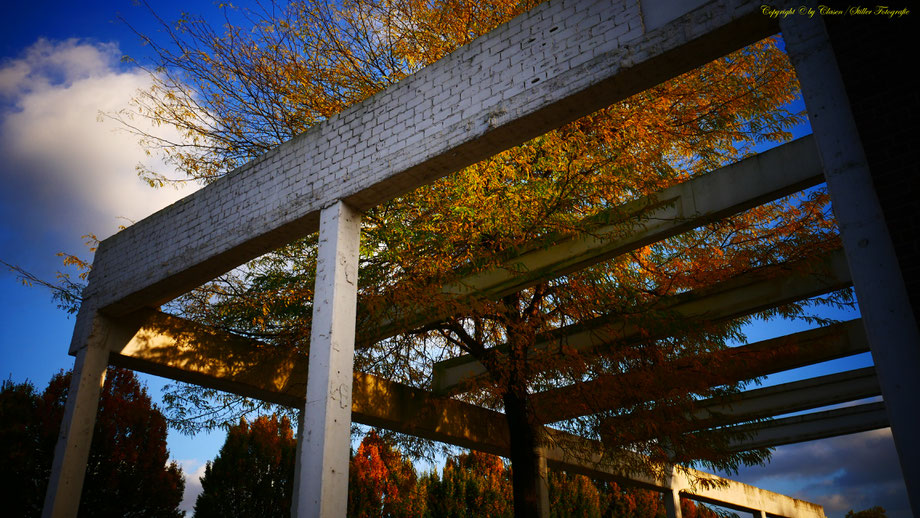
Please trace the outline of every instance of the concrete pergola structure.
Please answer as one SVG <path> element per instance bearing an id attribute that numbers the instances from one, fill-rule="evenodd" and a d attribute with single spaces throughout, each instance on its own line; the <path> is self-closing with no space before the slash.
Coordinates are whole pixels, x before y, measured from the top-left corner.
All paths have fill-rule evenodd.
<path id="1" fill-rule="evenodd" d="M 738 365 L 726 375 L 744 379 L 872 349 L 876 373 L 862 370 L 744 393 L 735 401 L 708 401 L 700 409 L 719 426 L 881 394 L 885 402 L 787 419 L 760 426 L 753 445 L 778 444 L 891 425 L 912 506 L 920 507 L 920 476 L 918 470 L 920 423 L 912 398 L 920 389 L 920 344 L 916 321 L 834 55 L 820 16 L 770 17 L 757 1 L 550 0 L 366 101 L 352 107 L 196 193 L 104 241 L 99 248 L 69 350 L 77 359 L 43 515 L 75 516 L 105 366 L 114 364 L 303 408 L 295 516 L 343 516 L 351 420 L 504 455 L 511 440 L 502 414 L 353 370 L 359 212 L 781 30 L 801 83 L 814 135 L 658 194 L 670 202 L 656 225 L 642 226 L 630 241 L 603 242 L 585 236 L 517 259 L 532 276 L 511 276 L 499 269 L 450 288 L 461 298 L 469 289 L 488 296 L 519 289 L 544 276 L 569 271 L 826 180 L 841 229 L 843 250 L 825 258 L 827 268 L 810 276 L 792 273 L 770 279 L 743 277 L 672 302 L 690 318 L 710 314 L 729 318 L 854 284 L 863 319 L 730 350 Z M 246 261 L 319 229 L 320 238 L 309 362 L 154 310 L 157 306 Z M 762 515 L 823 516 L 821 507 L 730 481 L 710 490 L 694 484 L 686 472 L 674 469 L 654 478 L 627 473 L 596 443 L 547 429 L 557 443 L 574 442 L 597 455 L 574 457 L 566 447 L 546 451 L 549 466 L 667 491 L 670 515 L 679 515 L 678 494 Z M 439 392 L 477 373 L 476 364 L 462 358 L 436 367 Z M 571 411 L 589 413 L 616 405 L 616 385 L 630 380 L 613 377 L 596 379 L 591 389 L 606 397 Z M 566 394 L 564 389 L 535 398 L 544 423 L 567 419 L 551 401 Z M 566 331 L 572 343 L 585 339 L 583 327 Z M 765 361 L 756 353 L 781 346 L 782 352 Z"/>

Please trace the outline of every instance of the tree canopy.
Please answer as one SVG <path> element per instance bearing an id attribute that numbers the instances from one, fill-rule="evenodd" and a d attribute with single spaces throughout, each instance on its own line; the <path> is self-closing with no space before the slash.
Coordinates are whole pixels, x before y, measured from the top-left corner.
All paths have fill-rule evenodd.
<path id="1" fill-rule="evenodd" d="M 516 254 L 635 216 L 628 204 L 750 154 L 755 145 L 789 139 L 788 129 L 802 119 L 786 107 L 799 94 L 793 70 L 774 37 L 745 48 L 372 209 L 364 215 L 359 276 L 359 327 L 364 335 L 382 338 L 359 343 L 355 368 L 419 387 L 429 386 L 432 362 L 466 353 L 488 370 L 461 397 L 505 412 L 511 432 L 515 508 L 519 515 L 536 515 L 536 453 L 548 440 L 533 412 L 532 395 L 559 386 L 573 386 L 602 374 L 634 372 L 678 358 L 696 359 L 725 348 L 751 318 L 688 321 L 667 310 L 666 300 L 739 275 L 805 259 L 836 246 L 836 231 L 824 190 L 817 189 L 758 207 L 566 274 L 542 277 L 523 290 L 496 297 L 477 295 L 459 298 L 445 287 L 503 264 Z M 159 54 L 155 86 L 137 98 L 138 115 L 182 129 L 188 141 L 175 144 L 145 134 L 146 143 L 164 154 L 188 180 L 209 181 L 402 78 L 530 7 L 536 2 L 449 0 L 359 0 L 330 4 L 295 2 L 241 12 L 248 26 L 228 25 L 220 31 L 191 16 L 165 29 L 170 41 L 150 41 Z M 308 351 L 316 250 L 315 235 L 261 257 L 177 300 L 173 307 L 196 320 L 277 346 Z M 657 417 L 622 422 L 638 430 L 655 429 L 654 438 L 606 445 L 627 459 L 648 458 L 629 469 L 652 469 L 660 463 L 701 462 L 722 470 L 764 461 L 768 451 L 733 452 L 725 447 L 735 437 L 718 433 L 688 434 Z M 602 429 L 607 417 L 642 413 L 654 407 L 685 415 L 695 400 L 739 390 L 739 384 L 707 383 L 705 370 L 697 370 L 692 389 L 553 425 L 589 437 L 611 437 Z M 585 351 L 567 347 L 566 334 L 581 323 L 617 317 L 639 330 L 631 339 L 618 339 L 615 331 L 600 325 L 604 345 Z M 807 303 L 792 303 L 759 316 L 803 316 Z M 635 225 L 605 226 L 603 239 L 630 234 Z M 171 180 L 152 171 L 140 172 L 155 186 Z M 172 400 L 181 413 L 188 399 L 180 395 Z M 623 428 L 618 436 L 641 436 Z"/>
<path id="2" fill-rule="evenodd" d="M 168 462 L 165 418 L 151 401 L 145 389 L 130 371 L 109 367 L 97 413 L 79 511 L 81 515 L 105 517 L 178 517 L 184 514 L 178 510 L 184 492 L 184 480 L 181 468 L 174 462 Z M 71 372 L 54 375 L 43 393 L 38 394 L 30 382 L 15 384 L 7 379 L 0 390 L 0 455 L 4 468 L 0 477 L 0 494 L 6 506 L 4 512 L 12 516 L 39 516 L 43 505 L 64 408 L 71 381 Z"/>
<path id="3" fill-rule="evenodd" d="M 287 418 L 261 416 L 250 423 L 241 418 L 238 424 L 229 428 L 225 442 L 214 461 L 207 463 L 204 475 L 201 479 L 202 490 L 196 501 L 194 511 L 196 517 L 255 516 L 287 516 L 291 511 L 296 445 L 290 422 Z"/>

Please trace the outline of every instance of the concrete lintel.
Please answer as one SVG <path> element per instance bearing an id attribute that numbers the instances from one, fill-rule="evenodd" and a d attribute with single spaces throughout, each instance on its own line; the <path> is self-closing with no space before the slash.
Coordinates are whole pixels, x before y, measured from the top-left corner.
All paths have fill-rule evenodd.
<path id="1" fill-rule="evenodd" d="M 533 243 L 500 266 L 461 279 L 443 287 L 442 292 L 461 298 L 480 297 L 498 298 L 521 290 L 543 280 L 554 278 L 684 232 L 720 218 L 726 217 L 823 182 L 823 173 L 811 136 L 807 136 L 676 185 L 652 195 L 603 212 L 593 217 L 594 221 L 615 221 L 593 225 L 576 236 L 551 236 Z M 392 322 L 380 325 L 374 335 L 361 337 L 361 343 L 372 343 L 413 327 L 437 321 L 447 315 L 409 308 L 396 310 L 400 317 Z"/>
<path id="2" fill-rule="evenodd" d="M 120 334 L 137 333 L 123 349 L 112 352 L 113 364 L 129 363 L 134 369 L 247 395 L 258 393 L 271 395 L 270 401 L 297 407 L 304 403 L 303 386 L 296 383 L 284 383 L 268 375 L 278 364 L 283 371 L 300 373 L 305 358 L 292 358 L 293 368 L 271 350 L 251 343 L 247 346 L 237 337 L 160 313 L 148 312 L 145 318 L 136 318 L 134 323 L 121 326 Z M 507 457 L 510 450 L 507 423 L 503 414 L 363 373 L 355 372 L 352 393 L 352 417 L 353 421 Z M 701 472 L 681 469 L 683 475 L 677 480 L 624 470 L 623 463 L 604 456 L 604 447 L 599 443 L 547 428 L 547 434 L 554 439 L 546 451 L 547 464 L 552 468 L 662 491 L 677 486 L 686 497 L 743 510 L 763 508 L 775 516 L 822 516 L 813 512 L 818 506 Z M 698 483 L 700 479 L 717 482 L 721 486 L 712 488 Z M 226 344 L 219 343 L 222 336 L 228 340 Z"/>
<path id="3" fill-rule="evenodd" d="M 776 32 L 776 21 L 761 14 L 759 1 L 743 0 L 730 3 L 715 0 L 686 13 L 655 2 L 651 4 L 667 22 L 653 29 L 643 26 L 641 2 L 597 0 L 566 2 L 555 0 L 540 5 L 363 102 L 349 108 L 175 204 L 101 242 L 85 297 L 112 316 L 124 315 L 142 307 L 154 307 L 238 265 L 318 229 L 319 210 L 331 200 L 342 199 L 362 211 L 646 89 Z M 393 132 L 391 120 L 408 115 L 411 123 L 405 132 Z"/>
<path id="4" fill-rule="evenodd" d="M 705 357 L 686 358 L 638 372 L 602 376 L 590 381 L 534 394 L 532 401 L 535 413 L 540 422 L 549 423 L 654 400 L 663 396 L 687 380 L 696 377 L 724 384 L 733 383 L 836 358 L 867 352 L 869 348 L 860 320 L 851 321 L 733 348 Z M 720 378 L 713 379 L 710 365 L 716 365 Z M 623 395 L 641 393 L 641 397 L 627 397 Z M 709 387 L 708 383 L 697 388 L 701 390 Z"/>
<path id="5" fill-rule="evenodd" d="M 811 413 L 748 425 L 740 425 L 729 429 L 752 434 L 749 438 L 734 442 L 732 447 L 737 451 L 792 444 L 874 430 L 889 427 L 890 425 L 884 402 L 875 402 L 820 412 Z"/>
<path id="6" fill-rule="evenodd" d="M 755 272 L 746 273 L 708 288 L 668 298 L 649 310 L 670 311 L 684 319 L 719 320 L 736 318 L 787 303 L 818 295 L 850 286 L 850 278 L 842 251 L 837 250 L 812 263 L 812 273 L 802 272 L 808 263 L 780 265 Z M 641 330 L 636 324 L 617 316 L 605 316 L 560 329 L 550 337 L 545 337 L 535 346 L 539 350 L 564 344 L 570 348 L 581 351 L 600 349 L 612 343 L 632 340 L 639 336 Z M 459 390 L 472 379 L 486 374 L 486 368 L 469 354 L 435 363 L 433 370 L 433 388 L 437 393 Z"/>

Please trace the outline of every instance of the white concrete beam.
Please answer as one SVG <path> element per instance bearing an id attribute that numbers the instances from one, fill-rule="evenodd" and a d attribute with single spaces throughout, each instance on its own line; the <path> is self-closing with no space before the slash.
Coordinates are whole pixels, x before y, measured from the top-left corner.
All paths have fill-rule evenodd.
<path id="1" fill-rule="evenodd" d="M 877 196 L 843 82 L 821 17 L 791 16 L 780 20 L 787 52 L 796 69 L 824 168 L 828 187 L 859 303 L 887 407 L 893 435 L 912 508 L 915 514 L 920 515 L 920 446 L 920 415 L 915 404 L 920 389 L 920 336 L 898 262 Z"/>
<path id="2" fill-rule="evenodd" d="M 576 236 L 550 236 L 532 244 L 500 267 L 465 277 L 442 288 L 443 292 L 461 299 L 473 297 L 497 298 L 523 289 L 543 280 L 554 278 L 684 232 L 715 220 L 729 216 L 823 182 L 823 172 L 811 137 L 807 136 L 671 187 L 653 195 L 610 210 L 595 217 L 598 222 L 615 217 L 620 220 L 614 224 L 598 225 Z M 359 337 L 359 343 L 372 343 L 414 327 L 435 322 L 449 315 L 432 313 L 429 308 L 398 308 L 395 313 L 400 317 L 389 323 L 372 323 L 372 334 Z"/>
<path id="3" fill-rule="evenodd" d="M 240 264 L 316 230 L 320 209 L 338 198 L 364 210 L 623 99 L 776 32 L 775 20 L 762 15 L 757 0 L 714 1 L 690 11 L 651 0 L 554 0 L 538 6 L 361 103 L 351 107 L 177 203 L 101 242 L 85 296 L 93 306 L 111 315 L 123 315 L 143 307 L 154 307 Z M 657 10 L 656 24 L 645 26 L 642 12 Z M 77 336 L 78 347 L 86 337 Z"/>
<path id="4" fill-rule="evenodd" d="M 298 513 L 297 518 L 318 517 L 342 517 L 346 516 L 352 403 L 352 391 L 361 215 L 343 202 L 339 201 L 323 209 L 321 216 L 314 297 L 304 423 L 303 441 L 298 447 L 299 478 L 293 507 Z"/>
<path id="5" fill-rule="evenodd" d="M 697 405 L 697 410 L 685 417 L 685 422 L 680 424 L 680 431 L 688 432 L 730 425 L 854 401 L 880 395 L 879 383 L 873 367 L 860 369 L 747 391 L 728 396 L 700 401 Z M 606 430 L 625 430 L 636 429 L 634 424 L 637 420 L 658 419 L 673 419 L 673 411 L 668 413 L 668 407 L 657 407 L 637 414 L 627 414 L 606 419 L 602 425 Z M 654 437 L 638 433 L 627 438 L 629 442 L 650 439 Z"/>
<path id="6" fill-rule="evenodd" d="M 612 408 L 619 408 L 656 400 L 664 396 L 670 391 L 685 387 L 688 379 L 705 379 L 713 383 L 724 384 L 733 383 L 811 364 L 869 351 L 869 347 L 859 320 L 851 321 L 733 348 L 709 356 L 682 358 L 666 364 L 621 374 L 602 376 L 590 381 L 537 393 L 532 396 L 532 402 L 538 421 L 549 423 L 597 413 Z M 623 393 L 642 393 L 642 399 L 624 398 Z M 718 365 L 717 378 L 709 365 Z M 697 387 L 701 390 L 709 387 L 708 383 Z"/>
<path id="7" fill-rule="evenodd" d="M 99 401 L 104 382 L 109 356 L 108 337 L 109 329 L 105 321 L 97 317 L 87 345 L 77 353 L 56 448 L 42 513 L 43 518 L 73 518 L 77 516 Z"/>
<path id="8" fill-rule="evenodd" d="M 816 264 L 813 273 L 804 273 L 802 265 L 780 265 L 771 269 L 744 274 L 706 289 L 683 294 L 663 300 L 660 304 L 650 309 L 671 311 L 681 318 L 692 319 L 719 320 L 735 318 L 849 286 L 850 280 L 842 251 L 835 251 Z M 601 348 L 613 343 L 635 339 L 642 330 L 633 322 L 614 316 L 607 316 L 562 328 L 551 337 L 544 337 L 534 346 L 537 351 L 564 344 L 574 350 L 585 351 Z M 472 380 L 487 373 L 485 367 L 469 354 L 436 363 L 433 368 L 433 389 L 437 392 L 461 391 Z"/>
<path id="9" fill-rule="evenodd" d="M 766 421 L 762 423 L 732 427 L 729 429 L 753 434 L 749 438 L 733 442 L 732 448 L 739 451 L 767 447 L 774 447 L 786 444 L 798 443 L 890 427 L 890 422 L 883 402 L 877 402 L 831 410 Z"/>
<path id="10" fill-rule="evenodd" d="M 743 392 L 729 397 L 710 399 L 699 403 L 699 410 L 693 413 L 695 419 L 717 425 L 733 424 L 750 420 L 808 410 L 881 395 L 878 378 L 873 367 L 860 369 L 807 379 Z"/>

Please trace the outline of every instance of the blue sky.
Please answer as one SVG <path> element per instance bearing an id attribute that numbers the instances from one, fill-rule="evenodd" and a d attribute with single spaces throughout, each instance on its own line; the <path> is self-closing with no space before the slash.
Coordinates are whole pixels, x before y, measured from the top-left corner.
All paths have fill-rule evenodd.
<path id="1" fill-rule="evenodd" d="M 133 174 L 137 162 L 163 169 L 155 158 L 146 157 L 132 136 L 98 114 L 127 108 L 134 92 L 150 83 L 147 73 L 120 59 L 126 54 L 143 62 L 148 50 L 121 17 L 143 33 L 157 39 L 157 24 L 145 8 L 127 0 L 104 2 L 56 2 L 38 0 L 7 6 L 0 38 L 0 258 L 50 280 L 61 267 L 57 252 L 65 251 L 89 258 L 81 236 L 92 232 L 102 238 L 191 192 L 169 189 L 151 190 Z M 745 470 L 734 479 L 824 504 L 829 516 L 842 516 L 848 509 L 884 505 L 892 516 L 910 516 L 889 430 L 878 431 L 778 448 L 771 465 Z M 11 273 L 0 270 L 0 376 L 17 381 L 32 380 L 41 390 L 54 372 L 72 367 L 73 359 L 66 354 L 74 319 L 55 307 L 46 290 L 23 287 Z M 181 462 L 189 478 L 186 508 L 190 510 L 204 462 L 214 457 L 223 439 L 222 432 L 190 438 L 171 432 L 168 444 L 173 458 Z M 180 2 L 156 2 L 157 13 L 165 20 L 176 20 L 181 9 L 220 21 L 221 11 L 210 1 L 188 0 Z M 863 366 L 872 361 L 866 356 L 771 379 L 770 383 Z M 785 326 L 762 326 L 751 330 L 752 340 L 788 332 Z M 162 380 L 144 375 L 153 398 L 159 399 Z"/>

